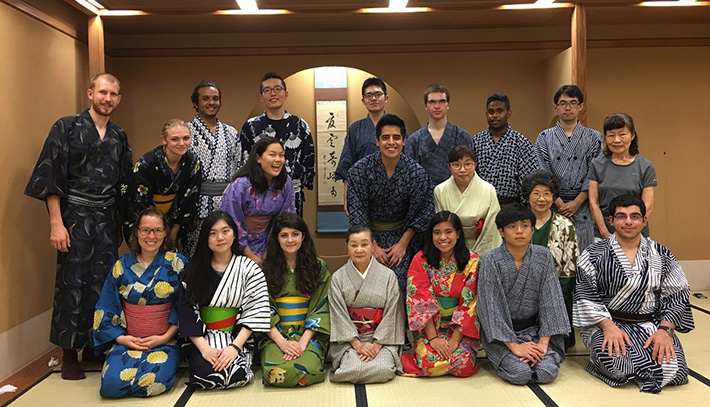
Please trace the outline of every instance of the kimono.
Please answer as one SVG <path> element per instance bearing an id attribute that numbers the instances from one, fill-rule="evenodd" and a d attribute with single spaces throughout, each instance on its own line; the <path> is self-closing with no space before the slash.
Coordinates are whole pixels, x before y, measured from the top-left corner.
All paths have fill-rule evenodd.
<path id="1" fill-rule="evenodd" d="M 580 256 L 577 272 L 574 299 L 574 326 L 579 327 L 582 339 L 590 351 L 590 362 L 586 370 L 613 387 L 621 386 L 630 382 L 636 382 L 642 392 L 659 393 L 664 386 L 686 384 L 689 372 L 682 346 L 677 336 L 673 335 L 673 347 L 677 358 L 660 364 L 651 358 L 653 346 L 643 349 L 644 343 L 658 328 L 660 321 L 665 320 L 673 323 L 677 332 L 686 333 L 695 328 L 689 301 L 689 284 L 680 265 L 672 253 L 664 246 L 650 239 L 642 237 L 633 266 L 629 261 L 613 234 L 608 239 L 592 244 Z M 626 356 L 615 357 L 600 351 L 605 334 L 596 324 L 607 318 L 611 319 L 630 338 L 632 345 L 628 347 Z M 632 322 L 625 319 L 628 315 L 646 317 L 646 322 Z"/>
<path id="2" fill-rule="evenodd" d="M 568 320 L 572 323 L 572 301 L 577 263 L 579 252 L 575 227 L 565 216 L 553 212 L 546 225 L 539 229 L 535 229 L 533 236 L 532 243 L 547 247 L 551 252 L 557 272 L 567 312 Z M 568 349 L 576 343 L 573 327 L 574 326 L 570 325 L 571 334 L 565 338 L 565 349 Z"/>
<path id="3" fill-rule="evenodd" d="M 558 122 L 556 126 L 542 131 L 537 138 L 534 148 L 540 169 L 551 172 L 558 176 L 560 183 L 560 197 L 565 202 L 572 201 L 581 191 L 588 191 L 589 187 L 588 174 L 592 161 L 602 153 L 601 132 L 585 127 L 580 122 L 576 126 L 571 137 L 568 137 Z M 594 224 L 589 205 L 589 201 L 585 200 L 573 217 L 580 250 L 584 250 L 594 239 Z"/>
<path id="4" fill-rule="evenodd" d="M 49 196 L 59 195 L 63 222 L 69 235 L 71 245 L 66 253 L 58 251 L 50 341 L 65 349 L 77 349 L 91 343 L 91 331 L 94 309 L 106 276 L 118 257 L 117 246 L 119 227 L 117 220 L 117 212 L 122 212 L 120 195 L 126 191 L 133 164 L 132 153 L 124 130 L 111 121 L 107 123 L 104 139 L 100 138 L 88 109 L 77 115 L 65 117 L 56 121 L 50 131 L 24 193 L 28 196 L 46 201 Z"/>
<path id="5" fill-rule="evenodd" d="M 338 160 L 338 164 L 335 173 L 335 180 L 347 180 L 347 175 L 349 170 L 357 161 L 366 156 L 379 151 L 375 141 L 376 137 L 376 128 L 369 115 L 368 116 L 351 124 L 344 140 L 343 149 Z"/>
<path id="6" fill-rule="evenodd" d="M 265 112 L 261 115 L 253 117 L 247 120 L 242 127 L 240 134 L 241 143 L 244 150 L 244 161 L 246 161 L 255 143 L 263 136 L 269 136 L 280 140 L 283 144 L 286 162 L 285 166 L 292 181 L 295 195 L 295 204 L 296 212 L 299 216 L 303 216 L 303 205 L 305 201 L 303 189 L 313 190 L 313 180 L 315 176 L 315 155 L 314 144 L 310 129 L 305 120 L 286 112 L 275 129 L 271 124 Z"/>
<path id="7" fill-rule="evenodd" d="M 470 259 L 463 271 L 459 271 L 453 256 L 447 261 L 440 257 L 438 265 L 432 267 L 419 251 L 413 260 L 408 273 L 406 309 L 409 325 L 415 337 L 414 353 L 402 355 L 402 362 L 405 375 L 434 376 L 449 374 L 459 377 L 467 377 L 473 375 L 478 369 L 476 358 L 479 342 L 479 331 L 476 322 L 476 292 L 478 257 L 472 253 Z M 440 337 L 449 340 L 456 329 L 463 334 L 462 341 L 447 361 L 439 361 L 437 355 L 426 338 L 424 328 L 431 319 Z"/>
<path id="8" fill-rule="evenodd" d="M 119 336 L 128 335 L 139 337 L 164 334 L 171 325 L 178 325 L 177 303 L 179 279 L 187 260 L 180 254 L 160 251 L 148 267 L 138 262 L 135 255 L 131 253 L 123 255 L 116 263 L 105 281 L 94 315 L 93 338 L 96 352 L 109 351 L 102 371 L 100 393 L 102 397 L 145 397 L 160 394 L 171 388 L 176 380 L 176 371 L 181 361 L 177 338 L 170 339 L 166 344 L 146 351 L 134 350 L 115 342 Z"/>
<path id="9" fill-rule="evenodd" d="M 242 252 L 247 245 L 257 256 L 262 257 L 266 249 L 274 219 L 283 213 L 295 213 L 293 187 L 288 176 L 283 190 L 275 190 L 273 181 L 264 193 L 257 194 L 252 187 L 248 177 L 239 177 L 229 185 L 225 193 L 221 209 L 230 214 L 237 226 L 238 230 L 239 247 Z"/>
<path id="10" fill-rule="evenodd" d="M 244 326 L 254 333 L 270 331 L 270 322 L 267 287 L 263 272 L 252 260 L 244 256 L 233 256 L 223 275 L 213 270 L 210 271 L 208 285 L 213 294 L 209 304 L 201 305 L 190 304 L 185 297 L 185 290 L 190 289 L 183 281 L 179 299 L 179 337 L 184 338 L 202 336 L 212 348 L 222 349 L 230 345 Z M 189 383 L 202 389 L 229 388 L 243 386 L 253 378 L 251 367 L 255 343 L 252 334 L 232 364 L 224 370 L 214 371 L 211 364 L 204 359 L 198 349 L 190 342 L 187 346 L 187 355 L 190 371 Z"/>
<path id="11" fill-rule="evenodd" d="M 165 214 L 170 225 L 176 224 L 181 225 L 181 231 L 193 222 L 197 214 L 197 206 L 200 195 L 199 191 L 202 181 L 201 164 L 195 153 L 189 150 L 181 157 L 177 174 L 174 173 L 165 156 L 163 146 L 159 146 L 140 157 L 133 168 L 133 176 L 126 194 L 126 205 L 129 211 L 130 218 L 124 219 L 124 235 L 128 236 L 138 214 L 149 206 L 154 205 Z"/>
<path id="12" fill-rule="evenodd" d="M 296 276 L 294 272 L 287 272 L 282 290 L 276 297 L 269 295 L 269 301 L 271 316 L 271 327 L 276 327 L 286 340 L 299 341 L 304 332 L 309 329 L 315 332 L 302 356 L 294 360 L 288 361 L 283 360 L 284 353 L 280 349 L 270 338 L 265 335 L 259 344 L 264 384 L 282 387 L 306 386 L 324 381 L 326 376 L 325 359 L 328 349 L 330 330 L 330 315 L 327 295 L 331 276 L 326 264 L 322 259 L 318 259 L 320 267 L 319 285 L 315 292 L 309 295 L 299 291 L 296 286 Z"/>
<path id="13" fill-rule="evenodd" d="M 364 383 L 375 383 L 386 382 L 402 371 L 400 352 L 405 339 L 405 315 L 396 276 L 390 269 L 382 265 L 373 257 L 363 277 L 350 260 L 333 274 L 328 295 L 331 315 L 331 348 L 332 368 L 330 374 L 330 381 L 337 382 Z M 357 352 L 349 342 L 356 339 L 364 343 L 376 341 L 383 346 L 374 359 L 366 362 L 359 359 Z"/>
<path id="14" fill-rule="evenodd" d="M 552 256 L 547 248 L 529 244 L 520 269 L 518 269 L 512 256 L 504 244 L 489 252 L 484 258 L 479 272 L 477 312 L 481 329 L 481 340 L 487 356 L 500 376 L 511 383 L 524 385 L 531 380 L 538 383 L 549 383 L 557 377 L 559 366 L 564 359 L 564 338 L 570 331 L 570 325 L 565 311 L 565 307 Z M 547 351 L 542 360 L 531 367 L 528 363 L 520 361 L 503 342 L 538 342 L 541 337 L 550 337 Z"/>
<path id="15" fill-rule="evenodd" d="M 471 135 L 465 130 L 458 127 L 450 122 L 447 122 L 444 132 L 438 143 L 434 141 L 428 129 L 428 123 L 408 137 L 404 149 L 404 154 L 412 158 L 426 170 L 431 180 L 431 188 L 433 189 L 439 184 L 447 180 L 451 175 L 449 168 L 448 156 L 452 148 L 462 144 L 473 148 Z"/>
<path id="16" fill-rule="evenodd" d="M 531 142 L 522 134 L 514 130 L 508 123 L 506 131 L 497 143 L 493 140 L 490 129 L 484 130 L 473 137 L 474 150 L 477 157 L 476 172 L 481 178 L 494 186 L 499 200 L 520 200 L 522 193 L 522 180 L 527 174 L 539 168 Z"/>
<path id="17" fill-rule="evenodd" d="M 377 152 L 364 158 L 351 167 L 348 177 L 347 200 L 350 225 L 368 225 L 372 230 L 373 238 L 381 248 L 385 249 L 397 243 L 408 227 L 414 228 L 415 234 L 408 247 L 400 265 L 393 269 L 398 279 L 401 291 L 404 298 L 407 273 L 410 262 L 415 253 L 419 251 L 423 243 L 422 233 L 426 230 L 429 220 L 433 215 L 434 203 L 429 178 L 425 170 L 410 157 L 402 154 L 391 178 L 387 177 L 386 171 L 382 162 L 381 153 Z"/>
<path id="18" fill-rule="evenodd" d="M 201 165 L 202 179 L 197 207 L 197 227 L 183 239 L 183 249 L 187 256 L 191 257 L 194 252 L 203 219 L 213 212 L 221 207 L 223 194 L 232 177 L 243 164 L 242 157 L 242 148 L 237 130 L 233 127 L 226 124 L 217 119 L 216 130 L 214 134 L 197 114 L 194 119 L 187 123 L 192 139 L 190 150 L 196 154 Z"/>
<path id="19" fill-rule="evenodd" d="M 495 223 L 495 218 L 500 210 L 500 206 L 493 186 L 480 178 L 476 173 L 464 192 L 460 192 L 453 177 L 449 178 L 434 189 L 435 207 L 435 212 L 446 210 L 457 214 L 461 220 L 468 249 L 481 258 L 488 252 L 502 243 L 502 239 Z"/>

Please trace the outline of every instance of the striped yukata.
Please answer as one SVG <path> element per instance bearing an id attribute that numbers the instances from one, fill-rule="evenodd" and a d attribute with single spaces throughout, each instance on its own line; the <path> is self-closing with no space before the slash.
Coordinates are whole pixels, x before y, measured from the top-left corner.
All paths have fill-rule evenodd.
<path id="1" fill-rule="evenodd" d="M 629 261 L 616 239 L 615 234 L 606 240 L 592 244 L 582 253 L 578 265 L 573 313 L 574 325 L 580 328 L 582 339 L 591 352 L 591 359 L 587 371 L 614 387 L 623 385 L 632 381 L 636 382 L 642 392 L 658 393 L 665 385 L 677 385 L 687 383 L 688 368 L 680 341 L 673 334 L 673 345 L 677 357 L 660 365 L 652 359 L 653 346 L 643 349 L 644 344 L 650 335 L 657 331 L 660 322 L 664 320 L 674 323 L 678 332 L 686 333 L 695 328 L 689 302 L 689 285 L 682 269 L 675 257 L 665 246 L 643 237 L 633 265 Z M 605 334 L 596 324 L 608 317 L 631 339 L 632 346 L 627 348 L 627 354 L 619 357 L 611 356 L 600 350 Z M 626 323 L 614 320 L 611 312 L 620 312 L 637 315 L 653 315 L 648 322 Z"/>
<path id="2" fill-rule="evenodd" d="M 254 332 L 268 332 L 270 328 L 270 313 L 266 281 L 262 271 L 252 260 L 244 256 L 233 256 L 223 275 L 213 270 L 209 275 L 209 287 L 215 291 L 208 306 L 199 306 L 188 303 L 182 289 L 180 293 L 179 316 L 179 336 L 184 338 L 203 336 L 212 348 L 219 349 L 228 348 L 243 326 Z M 190 371 L 190 383 L 203 389 L 236 387 L 245 385 L 253 378 L 251 367 L 255 343 L 252 334 L 231 366 L 221 371 L 214 371 L 211 364 L 204 359 L 196 347 L 189 343 L 187 353 Z M 183 281 L 183 289 L 189 289 Z"/>
<path id="3" fill-rule="evenodd" d="M 559 123 L 554 127 L 544 130 L 539 134 L 534 147 L 540 169 L 554 173 L 560 179 L 560 197 L 565 203 L 572 200 L 583 191 L 588 191 L 589 187 L 588 174 L 592 161 L 602 153 L 601 133 L 593 129 L 587 128 L 578 123 L 571 137 L 567 136 Z M 580 251 L 584 249 L 594 241 L 594 224 L 589 205 L 589 201 L 585 200 L 573 217 Z"/>

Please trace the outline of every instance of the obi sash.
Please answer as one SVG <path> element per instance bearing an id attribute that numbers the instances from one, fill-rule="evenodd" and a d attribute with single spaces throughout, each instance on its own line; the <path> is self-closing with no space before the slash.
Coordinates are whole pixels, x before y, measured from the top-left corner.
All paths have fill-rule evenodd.
<path id="1" fill-rule="evenodd" d="M 278 310 L 278 314 L 280 318 L 280 324 L 285 325 L 304 325 L 306 319 L 308 308 L 310 302 L 308 297 L 288 296 L 275 299 Z"/>
<path id="2" fill-rule="evenodd" d="M 136 337 L 146 337 L 154 335 L 161 335 L 168 331 L 170 324 L 168 320 L 173 303 L 171 302 L 152 305 L 137 305 L 128 303 L 123 300 L 123 310 L 126 322 L 126 328 L 127 334 Z"/>
<path id="3" fill-rule="evenodd" d="M 162 195 L 154 194 L 153 196 L 155 205 L 157 209 L 161 211 L 163 214 L 167 215 L 171 208 L 175 200 L 176 194 Z"/>
<path id="4" fill-rule="evenodd" d="M 628 313 L 620 311 L 613 310 L 609 310 L 609 312 L 612 317 L 613 321 L 617 322 L 626 323 L 637 323 L 653 321 L 654 313 L 644 314 L 636 314 Z"/>
<path id="5" fill-rule="evenodd" d="M 203 181 L 200 188 L 200 194 L 206 196 L 222 196 L 225 190 L 229 184 L 228 182 L 212 181 Z"/>
<path id="6" fill-rule="evenodd" d="M 451 297 L 443 297 L 437 296 L 436 298 L 440 308 L 441 313 L 440 326 L 442 328 L 447 328 L 451 321 L 454 310 L 458 307 L 459 303 L 459 298 Z"/>
<path id="7" fill-rule="evenodd" d="M 477 239 L 479 237 L 484 224 L 484 220 L 483 218 L 478 220 L 478 221 L 475 225 L 469 226 L 463 226 L 464 237 L 468 239 L 472 239 L 470 238 Z"/>
<path id="8" fill-rule="evenodd" d="M 67 202 L 75 205 L 96 208 L 111 207 L 116 203 L 114 194 L 92 194 L 70 188 L 68 189 Z"/>
<path id="9" fill-rule="evenodd" d="M 362 308 L 348 307 L 348 313 L 358 332 L 361 335 L 374 331 L 382 320 L 383 312 L 383 308 Z"/>
<path id="10" fill-rule="evenodd" d="M 383 232 L 396 230 L 404 226 L 404 221 L 395 221 L 391 222 L 377 221 L 371 221 L 370 229 L 373 231 Z"/>
<path id="11" fill-rule="evenodd" d="M 581 191 L 579 190 L 567 190 L 561 189 L 559 192 L 559 197 L 566 203 L 573 200 L 578 196 Z"/>
<path id="12" fill-rule="evenodd" d="M 230 332 L 233 330 L 236 319 L 240 311 L 238 308 L 223 308 L 206 306 L 202 306 L 200 309 L 200 316 L 208 329 L 217 330 L 225 332 Z"/>
<path id="13" fill-rule="evenodd" d="M 513 326 L 513 331 L 519 331 L 533 326 L 538 323 L 538 314 L 535 314 L 530 317 L 523 319 L 512 319 L 511 322 Z"/>
<path id="14" fill-rule="evenodd" d="M 272 215 L 263 215 L 261 216 L 245 216 L 245 220 L 248 232 L 253 234 L 258 233 L 265 232 L 272 218 Z"/>

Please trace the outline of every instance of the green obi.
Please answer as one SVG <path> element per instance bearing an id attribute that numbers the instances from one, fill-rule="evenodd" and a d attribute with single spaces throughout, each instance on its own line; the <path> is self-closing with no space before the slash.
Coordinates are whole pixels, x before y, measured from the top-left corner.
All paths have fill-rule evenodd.
<path id="1" fill-rule="evenodd" d="M 436 296 L 441 312 L 440 327 L 444 328 L 448 327 L 451 321 L 454 310 L 458 307 L 459 303 L 459 298 L 448 297 L 444 297 Z"/>
<path id="2" fill-rule="evenodd" d="M 210 329 L 226 332 L 232 332 L 236 319 L 240 312 L 240 309 L 236 308 L 224 308 L 205 306 L 200 307 L 200 315 L 207 328 Z"/>

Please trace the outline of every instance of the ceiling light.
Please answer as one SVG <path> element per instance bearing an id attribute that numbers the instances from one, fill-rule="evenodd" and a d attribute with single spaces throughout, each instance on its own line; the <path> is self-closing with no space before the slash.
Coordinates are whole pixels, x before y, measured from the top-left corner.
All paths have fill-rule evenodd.
<path id="1" fill-rule="evenodd" d="M 99 14 L 99 8 L 85 0 L 75 0 L 76 2 L 77 3 L 88 10 L 97 15 Z"/>
<path id="2" fill-rule="evenodd" d="M 237 9 L 231 9 L 229 10 L 217 10 L 212 14 L 221 15 L 265 15 L 288 14 L 292 13 L 288 10 L 282 9 L 258 9 L 254 11 L 241 10 Z"/>
<path id="3" fill-rule="evenodd" d="M 560 8 L 566 8 L 574 6 L 569 3 L 554 3 L 554 0 L 538 0 L 534 3 L 520 4 L 510 4 L 502 5 L 497 8 L 502 9 L 507 9 L 511 10 L 516 9 L 537 9 Z"/>
<path id="4" fill-rule="evenodd" d="M 259 9 L 256 3 L 256 0 L 236 0 L 237 3 L 240 9 L 246 12 L 253 12 L 251 13 L 258 11 Z"/>
<path id="5" fill-rule="evenodd" d="M 395 9 L 387 7 L 382 7 L 378 8 L 363 8 L 357 11 L 363 13 L 408 13 L 425 12 L 429 12 L 433 10 L 428 7 L 407 7 L 400 9 Z"/>
<path id="6" fill-rule="evenodd" d="M 639 3 L 641 6 L 654 7 L 662 7 L 685 6 L 706 6 L 710 5 L 710 2 L 706 1 L 682 0 L 675 1 L 647 1 Z"/>
<path id="7" fill-rule="evenodd" d="M 405 9 L 408 2 L 408 0 L 390 0 L 389 2 L 389 6 L 388 8 L 394 11 L 395 10 L 399 11 Z"/>

